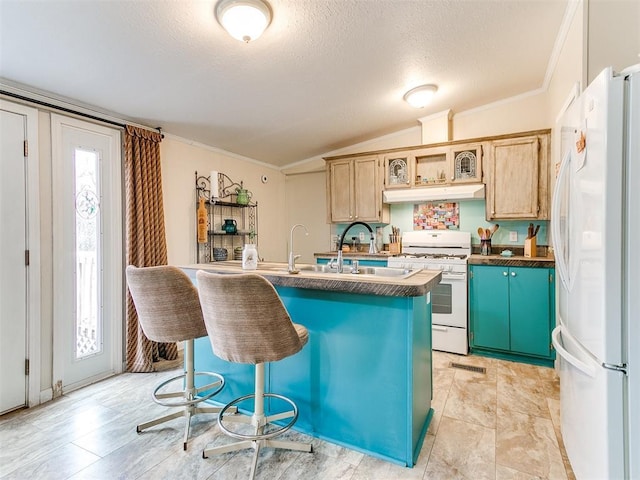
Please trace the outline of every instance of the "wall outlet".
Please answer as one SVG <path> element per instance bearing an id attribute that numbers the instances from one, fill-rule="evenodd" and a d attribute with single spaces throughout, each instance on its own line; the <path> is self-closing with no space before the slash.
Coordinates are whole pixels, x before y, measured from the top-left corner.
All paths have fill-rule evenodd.
<path id="1" fill-rule="evenodd" d="M 510 231 L 509 234 L 509 240 L 512 242 L 517 242 L 518 240 L 518 235 L 517 231 Z"/>
<path id="2" fill-rule="evenodd" d="M 359 232 L 359 239 L 362 243 L 365 239 L 365 233 L 363 232 Z"/>

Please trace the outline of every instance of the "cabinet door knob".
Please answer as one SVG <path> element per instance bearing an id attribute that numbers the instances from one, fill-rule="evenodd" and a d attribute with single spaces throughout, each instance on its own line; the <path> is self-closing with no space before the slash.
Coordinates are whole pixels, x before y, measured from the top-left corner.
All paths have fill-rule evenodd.
<path id="1" fill-rule="evenodd" d="M 503 276 L 508 276 L 508 274 L 505 270 L 503 273 Z"/>
<path id="2" fill-rule="evenodd" d="M 516 272 L 511 272 L 511 276 L 514 277 L 516 276 Z"/>

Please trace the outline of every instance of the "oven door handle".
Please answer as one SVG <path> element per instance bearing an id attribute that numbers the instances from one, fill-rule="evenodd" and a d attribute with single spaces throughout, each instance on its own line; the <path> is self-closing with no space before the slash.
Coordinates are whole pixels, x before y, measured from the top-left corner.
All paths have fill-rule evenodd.
<path id="1" fill-rule="evenodd" d="M 448 330 L 448 328 L 446 327 L 436 325 L 432 325 L 432 330 L 444 332 L 447 332 Z"/>
<path id="2" fill-rule="evenodd" d="M 468 275 L 464 272 L 442 272 L 442 280 L 451 280 L 462 281 L 466 281 Z"/>

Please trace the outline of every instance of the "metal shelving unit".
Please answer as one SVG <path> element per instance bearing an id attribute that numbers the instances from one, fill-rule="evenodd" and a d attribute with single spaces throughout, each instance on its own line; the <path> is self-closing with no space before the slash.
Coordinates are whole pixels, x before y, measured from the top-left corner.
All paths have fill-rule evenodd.
<path id="1" fill-rule="evenodd" d="M 234 260 L 234 248 L 242 247 L 246 243 L 258 244 L 257 225 L 258 206 L 257 202 L 250 202 L 246 204 L 237 204 L 237 190 L 243 188 L 243 184 L 235 182 L 223 173 L 218 173 L 218 197 L 211 198 L 211 177 L 200 175 L 195 171 L 195 203 L 197 208 L 200 198 L 205 198 L 205 205 L 207 209 L 208 225 L 207 243 L 196 243 L 196 263 L 208 263 L 214 261 L 214 248 L 223 248 L 227 250 L 227 260 Z M 222 227 L 227 219 L 235 220 L 237 227 L 237 233 L 227 233 Z"/>

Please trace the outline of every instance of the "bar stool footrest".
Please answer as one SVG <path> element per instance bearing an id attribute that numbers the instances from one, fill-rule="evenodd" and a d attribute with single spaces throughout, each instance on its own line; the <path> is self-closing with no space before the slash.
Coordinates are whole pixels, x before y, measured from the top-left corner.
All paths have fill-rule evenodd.
<path id="1" fill-rule="evenodd" d="M 191 406 L 207 400 L 217 394 L 223 389 L 225 382 L 223 377 L 219 374 L 212 372 L 193 372 L 194 378 L 201 377 L 208 377 L 217 379 L 206 386 L 215 389 L 203 396 L 194 396 L 206 387 L 197 387 L 190 391 L 185 388 L 181 390 L 169 392 L 161 392 L 162 389 L 175 382 L 182 380 L 183 386 L 189 374 L 190 373 L 186 372 L 180 375 L 175 376 L 158 384 L 151 395 L 155 403 L 167 407 L 180 407 Z M 168 401 L 169 398 L 180 398 L 183 400 Z"/>
<path id="2" fill-rule="evenodd" d="M 240 397 L 232 401 L 223 407 L 218 415 L 218 423 L 222 431 L 229 436 L 241 440 L 253 441 L 270 439 L 280 435 L 289 430 L 295 423 L 298 417 L 298 409 L 295 403 L 290 399 L 281 395 L 272 393 L 264 393 L 263 396 L 266 397 L 276 398 L 288 403 L 292 406 L 293 410 L 285 418 L 291 415 L 291 419 L 286 425 L 266 433 L 257 433 L 263 429 L 265 425 L 261 425 L 255 429 L 259 430 L 254 434 L 244 434 L 232 431 L 224 425 L 223 421 L 226 413 L 230 410 L 237 408 L 237 404 L 256 397 L 255 393 Z M 245 423 L 252 424 L 251 420 L 246 421 L 242 420 L 237 417 L 232 417 L 228 419 L 236 423 Z M 267 425 L 270 417 L 284 418 L 280 413 L 272 416 L 265 416 Z M 251 415 L 243 415 L 250 419 Z"/>

